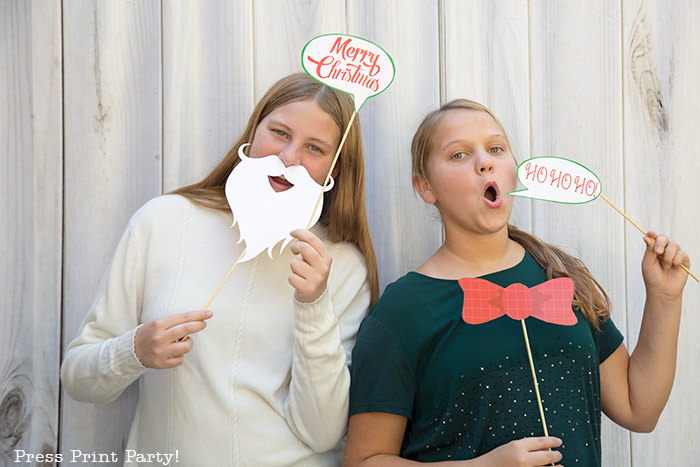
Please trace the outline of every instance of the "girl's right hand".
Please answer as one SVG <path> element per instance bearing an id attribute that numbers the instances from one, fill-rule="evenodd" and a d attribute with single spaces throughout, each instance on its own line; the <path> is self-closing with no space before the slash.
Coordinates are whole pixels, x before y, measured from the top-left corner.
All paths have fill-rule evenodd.
<path id="1" fill-rule="evenodd" d="M 192 349 L 193 340 L 188 336 L 200 331 L 206 327 L 206 320 L 212 317 L 213 313 L 208 310 L 202 310 L 165 316 L 144 324 L 136 330 L 134 340 L 134 351 L 138 359 L 144 367 L 158 369 L 172 368 L 181 364 L 184 360 L 184 355 Z"/>
<path id="2" fill-rule="evenodd" d="M 552 465 L 562 459 L 562 454 L 558 451 L 550 449 L 561 446 L 562 442 L 559 438 L 551 437 L 529 437 L 516 440 L 510 442 L 497 448 L 482 456 L 483 461 L 488 460 L 488 465 L 502 465 L 527 467 Z"/>

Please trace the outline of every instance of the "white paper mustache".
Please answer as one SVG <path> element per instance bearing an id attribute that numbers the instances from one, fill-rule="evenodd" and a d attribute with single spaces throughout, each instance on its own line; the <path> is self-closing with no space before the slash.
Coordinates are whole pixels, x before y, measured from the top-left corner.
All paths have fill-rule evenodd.
<path id="1" fill-rule="evenodd" d="M 311 177 L 306 168 L 301 165 L 286 167 L 278 155 L 269 155 L 261 158 L 253 158 L 252 160 L 264 170 L 267 175 L 272 176 L 282 176 L 288 181 L 294 185 L 301 184 L 315 184 L 320 191 L 321 186 Z M 249 161 L 252 159 L 244 154 L 244 148 L 252 143 L 247 143 L 240 146 L 238 150 L 238 156 L 243 161 Z M 323 190 L 325 192 L 329 191 L 334 186 L 334 179 L 330 177 L 329 182 Z"/>
<path id="2" fill-rule="evenodd" d="M 246 251 L 239 262 L 254 258 L 265 249 L 272 258 L 272 248 L 282 240 L 281 252 L 292 239 L 288 232 L 297 228 L 307 228 L 310 219 L 309 228 L 317 222 L 322 211 L 323 198 L 321 194 L 322 186 L 317 183 L 302 165 L 286 167 L 278 156 L 272 155 L 256 158 L 247 157 L 242 150 L 251 143 L 246 143 L 237 150 L 241 161 L 232 171 L 228 178 L 225 188 L 225 193 L 234 217 L 234 225 L 238 224 L 240 232 L 240 241 L 245 241 Z M 275 192 L 269 184 L 267 176 L 283 177 L 293 185 L 287 191 Z M 331 177 L 327 186 L 323 188 L 323 192 L 330 190 L 335 183 Z"/>

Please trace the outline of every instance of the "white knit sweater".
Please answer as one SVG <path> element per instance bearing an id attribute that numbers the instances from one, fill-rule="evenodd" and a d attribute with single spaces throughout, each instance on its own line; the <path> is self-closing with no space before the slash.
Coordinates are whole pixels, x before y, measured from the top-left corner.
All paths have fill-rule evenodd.
<path id="1" fill-rule="evenodd" d="M 133 341 L 136 326 L 167 314 L 202 309 L 242 251 L 237 229 L 231 229 L 232 214 L 196 206 L 179 195 L 167 195 L 153 199 L 136 212 L 129 223 L 77 338 L 70 344 L 63 363 L 61 377 L 67 392 L 78 401 L 107 402 L 116 399 L 129 384 L 138 379 L 139 401 L 126 448 L 141 453 L 177 453 L 179 466 L 332 466 L 342 464 L 342 439 L 347 422 L 350 354 L 359 325 L 367 309 L 370 295 L 364 258 L 354 245 L 330 243 L 324 229 L 317 226 L 313 230 L 324 242 L 333 259 L 327 291 L 313 304 L 295 302 L 289 282 L 291 251 L 273 252 L 274 260 L 265 253 L 238 265 L 209 308 L 214 312 L 205 330 L 193 335 L 194 346 L 182 365 L 170 370 L 145 369 L 134 356 Z"/>

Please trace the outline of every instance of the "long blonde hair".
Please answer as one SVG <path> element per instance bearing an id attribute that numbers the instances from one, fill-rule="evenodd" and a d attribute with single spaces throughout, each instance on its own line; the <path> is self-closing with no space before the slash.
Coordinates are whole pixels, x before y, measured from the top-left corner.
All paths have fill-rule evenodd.
<path id="1" fill-rule="evenodd" d="M 575 285 L 574 294 L 572 305 L 579 308 L 588 322 L 598 330 L 600 324 L 609 318 L 611 305 L 608 295 L 586 267 L 579 259 L 572 256 L 555 246 L 542 241 L 533 235 L 525 232 L 508 223 L 508 237 L 518 243 L 525 248 L 545 271 L 548 279 L 560 277 L 568 277 L 572 279 Z M 512 149 L 505 130 L 500 122 L 490 110 L 481 104 L 467 99 L 456 99 L 445 104 L 425 117 L 419 126 L 413 138 L 411 147 L 412 159 L 412 174 L 414 178 L 419 177 L 428 179 L 427 165 L 435 127 L 443 115 L 449 111 L 459 109 L 483 111 L 490 115 L 499 126 L 512 153 Z"/>
<path id="2" fill-rule="evenodd" d="M 225 185 L 231 171 L 240 161 L 237 152 L 241 145 L 252 141 L 257 126 L 264 118 L 277 108 L 296 101 L 313 100 L 333 119 L 342 135 L 354 112 L 354 105 L 351 96 L 326 86 L 304 73 L 296 73 L 282 78 L 273 85 L 256 105 L 243 132 L 212 171 L 199 182 L 173 190 L 171 194 L 179 194 L 202 206 L 225 211 L 231 211 L 225 196 Z M 338 171 L 333 188 L 325 193 L 323 207 L 319 223 L 328 227 L 331 240 L 335 242 L 350 242 L 357 246 L 364 257 L 368 271 L 372 304 L 378 299 L 379 293 L 377 264 L 369 229 L 365 203 L 364 160 L 360 123 L 357 116 L 349 131 L 336 165 Z"/>

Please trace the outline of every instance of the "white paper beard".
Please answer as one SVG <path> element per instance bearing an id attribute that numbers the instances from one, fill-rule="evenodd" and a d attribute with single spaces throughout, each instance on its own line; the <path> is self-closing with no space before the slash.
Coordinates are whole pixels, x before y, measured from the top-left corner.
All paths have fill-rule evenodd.
<path id="1" fill-rule="evenodd" d="M 266 248 L 271 258 L 273 247 L 281 241 L 280 253 L 293 238 L 288 234 L 293 230 L 299 228 L 306 228 L 318 198 L 321 193 L 322 186 L 316 183 L 302 165 L 286 167 L 278 156 L 272 155 L 259 158 L 249 158 L 242 152 L 249 142 L 238 149 L 238 154 L 241 161 L 232 171 L 226 182 L 225 193 L 234 217 L 232 226 L 238 224 L 240 235 L 238 242 L 245 241 L 246 251 L 239 263 L 255 257 Z M 281 192 L 275 192 L 270 184 L 268 176 L 282 176 L 295 186 Z M 322 211 L 323 197 L 321 197 L 310 226 L 314 225 L 318 220 Z M 334 185 L 332 177 L 323 191 L 329 191 Z"/>

